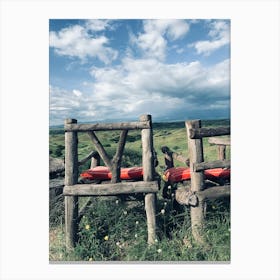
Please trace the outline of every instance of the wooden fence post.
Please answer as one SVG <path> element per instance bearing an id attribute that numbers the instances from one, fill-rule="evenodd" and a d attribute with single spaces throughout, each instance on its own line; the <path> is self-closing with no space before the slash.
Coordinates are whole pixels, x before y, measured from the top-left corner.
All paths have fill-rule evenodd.
<path id="1" fill-rule="evenodd" d="M 203 154 L 203 150 L 202 139 L 192 139 L 188 136 L 190 136 L 190 129 L 201 128 L 201 120 L 194 120 L 185 122 L 187 131 L 188 146 L 190 162 L 191 180 L 191 192 L 197 192 L 202 191 L 204 187 L 204 171 L 194 172 L 194 163 L 199 163 L 204 161 Z M 198 201 L 198 205 L 196 207 L 192 207 L 190 212 L 191 216 L 192 232 L 193 236 L 197 242 L 202 243 L 204 242 L 201 236 L 201 230 L 203 226 L 204 218 L 204 201 Z"/>
<path id="2" fill-rule="evenodd" d="M 98 152 L 95 152 L 91 159 L 91 163 L 90 168 L 92 168 L 96 167 L 100 165 L 100 154 L 99 156 Z"/>
<path id="3" fill-rule="evenodd" d="M 153 148 L 153 139 L 152 124 L 152 120 L 151 115 L 140 115 L 140 121 L 150 121 L 150 128 L 146 129 L 142 129 L 141 133 L 142 145 L 142 155 L 143 177 L 143 181 L 151 181 L 154 179 L 154 175 L 155 171 L 154 171 Z M 156 237 L 156 197 L 155 193 L 147 193 L 145 196 L 145 208 L 147 219 L 148 243 L 149 244 L 154 244 Z"/>
<path id="4" fill-rule="evenodd" d="M 224 145 L 218 145 L 218 159 L 221 160 L 225 160 L 226 158 L 226 146 Z"/>
<path id="5" fill-rule="evenodd" d="M 77 184 L 78 178 L 78 139 L 77 132 L 65 132 L 65 186 L 68 186 Z M 73 249 L 77 240 L 78 224 L 78 196 L 65 196 L 65 225 L 66 245 L 66 249 Z M 65 125 L 77 123 L 77 120 L 73 119 L 65 119 Z"/>

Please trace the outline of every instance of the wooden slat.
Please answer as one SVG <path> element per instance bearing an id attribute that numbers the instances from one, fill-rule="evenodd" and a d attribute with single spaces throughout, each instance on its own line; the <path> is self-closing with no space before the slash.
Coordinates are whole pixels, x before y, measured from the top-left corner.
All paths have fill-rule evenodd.
<path id="1" fill-rule="evenodd" d="M 199 139 L 204 137 L 221 136 L 226 135 L 230 135 L 230 127 L 219 127 L 215 128 L 202 128 L 190 129 L 189 132 L 189 137 L 192 139 Z"/>
<path id="2" fill-rule="evenodd" d="M 150 128 L 152 124 L 148 121 L 142 121 L 140 122 L 132 122 L 112 123 L 105 123 L 85 124 L 66 124 L 64 128 L 66 132 L 67 131 L 73 131 L 82 132 L 95 131 L 116 130 L 130 130 L 139 129 Z"/>
<path id="3" fill-rule="evenodd" d="M 112 168 L 111 173 L 112 171 L 112 177 L 111 182 L 114 183 L 119 182 L 121 181 L 120 176 L 121 162 L 124 149 L 126 141 L 127 133 L 128 135 L 128 130 L 122 130 L 121 132 L 119 141 L 117 149 L 115 154 L 112 160 L 111 159 Z"/>
<path id="4" fill-rule="evenodd" d="M 199 201 L 203 201 L 206 199 L 212 200 L 228 196 L 230 196 L 230 185 L 225 185 L 227 186 L 222 186 L 212 187 L 196 193 L 197 197 L 198 197 Z"/>
<path id="5" fill-rule="evenodd" d="M 218 161 L 207 162 L 195 163 L 193 164 L 193 168 L 195 172 L 202 171 L 207 169 L 218 168 L 229 168 L 231 165 L 231 161 L 229 160 L 216 160 Z"/>
<path id="6" fill-rule="evenodd" d="M 96 157 L 98 153 L 95 151 L 93 151 L 89 153 L 85 158 L 81 159 L 78 163 L 79 166 L 84 164 L 93 157 Z"/>
<path id="7" fill-rule="evenodd" d="M 212 137 L 208 139 L 209 144 L 221 145 L 230 146 L 231 144 L 230 138 L 213 137 Z"/>
<path id="8" fill-rule="evenodd" d="M 109 169 L 112 170 L 112 165 L 109 157 L 106 151 L 101 143 L 94 132 L 93 131 L 89 131 L 88 134 L 90 137 L 92 141 L 95 146 L 96 149 L 104 162 Z"/>
<path id="9" fill-rule="evenodd" d="M 159 191 L 159 185 L 158 181 L 154 181 L 146 182 L 141 181 L 137 182 L 126 182 L 103 184 L 78 184 L 70 186 L 65 186 L 63 192 L 64 196 L 84 196 L 115 195 L 121 194 L 140 193 L 147 193 L 151 192 L 153 193 Z"/>

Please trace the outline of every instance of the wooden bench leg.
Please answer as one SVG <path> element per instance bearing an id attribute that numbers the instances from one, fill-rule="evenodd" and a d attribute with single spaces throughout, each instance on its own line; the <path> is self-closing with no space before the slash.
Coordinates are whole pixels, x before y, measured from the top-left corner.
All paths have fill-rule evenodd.
<path id="1" fill-rule="evenodd" d="M 153 193 L 149 193 L 145 195 L 145 207 L 147 219 L 147 223 L 148 239 L 148 244 L 152 244 L 155 242 L 156 236 L 156 195 Z"/>
<path id="2" fill-rule="evenodd" d="M 78 196 L 65 196 L 65 230 L 66 244 L 66 248 L 70 250 L 74 248 L 77 241 L 78 225 Z"/>
<path id="3" fill-rule="evenodd" d="M 197 242 L 200 244 L 204 244 L 205 242 L 202 236 L 202 232 L 204 223 L 204 202 L 203 204 L 200 200 L 199 202 L 199 205 L 196 207 L 191 207 L 190 211 L 191 219 L 192 234 L 196 242 Z"/>

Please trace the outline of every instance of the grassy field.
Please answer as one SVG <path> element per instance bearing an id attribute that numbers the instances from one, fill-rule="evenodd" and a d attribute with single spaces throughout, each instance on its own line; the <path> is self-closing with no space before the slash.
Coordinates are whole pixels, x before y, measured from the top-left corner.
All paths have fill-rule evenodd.
<path id="1" fill-rule="evenodd" d="M 157 242 L 151 246 L 147 246 L 146 219 L 143 202 L 140 200 L 125 202 L 116 197 L 109 199 L 95 198 L 94 202 L 80 222 L 79 237 L 79 242 L 74 251 L 70 252 L 65 251 L 63 197 L 59 196 L 54 200 L 50 201 L 50 227 L 49 260 L 54 261 L 180 261 L 230 261 L 230 200 L 217 201 L 207 204 L 207 212 L 205 230 L 205 238 L 210 246 L 202 246 L 194 242 L 190 230 L 189 208 L 177 205 L 173 198 L 164 201 L 159 191 L 157 207 Z M 165 169 L 164 160 L 161 150 L 161 146 L 167 146 L 172 150 L 187 157 L 187 151 L 186 130 L 183 121 L 174 123 L 155 123 L 153 128 L 154 136 L 154 146 L 158 156 L 159 164 L 156 169 L 157 173 L 161 175 Z M 141 166 L 141 142 L 140 131 L 129 131 L 122 162 L 122 166 Z M 50 146 L 50 156 L 64 158 L 64 134 L 63 129 L 50 129 L 49 147 Z M 98 136 L 109 155 L 114 155 L 119 136 L 119 131 L 112 132 L 97 132 Z M 79 160 L 85 156 L 94 149 L 88 135 L 80 133 L 79 138 Z M 217 159 L 217 150 L 215 146 L 210 146 L 205 138 L 204 142 L 205 161 Z M 229 120 L 222 120 L 218 121 L 203 121 L 202 126 L 222 126 L 229 125 Z M 81 166 L 80 171 L 87 169 L 89 165 Z M 226 158 L 230 158 L 230 153 L 228 149 Z M 81 205 L 85 202 L 85 198 L 81 198 Z M 176 161 L 176 166 L 182 165 Z"/>

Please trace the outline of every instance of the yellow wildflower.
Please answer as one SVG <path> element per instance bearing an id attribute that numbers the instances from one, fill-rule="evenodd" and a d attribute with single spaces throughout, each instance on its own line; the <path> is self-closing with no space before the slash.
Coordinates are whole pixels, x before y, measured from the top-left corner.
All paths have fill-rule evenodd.
<path id="1" fill-rule="evenodd" d="M 110 238 L 109 237 L 107 234 L 104 238 L 105 242 L 106 241 Z"/>
<path id="2" fill-rule="evenodd" d="M 90 225 L 88 223 L 85 227 L 86 230 L 89 230 L 90 229 Z"/>

